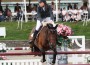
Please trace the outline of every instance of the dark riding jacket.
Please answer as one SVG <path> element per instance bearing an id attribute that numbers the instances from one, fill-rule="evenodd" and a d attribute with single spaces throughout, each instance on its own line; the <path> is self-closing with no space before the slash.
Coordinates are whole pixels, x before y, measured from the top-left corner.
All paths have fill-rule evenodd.
<path id="1" fill-rule="evenodd" d="M 51 6 L 49 5 L 48 4 L 45 8 L 43 7 L 38 6 L 37 11 L 37 20 L 43 21 L 41 20 L 48 17 L 50 17 L 52 21 L 53 19 L 54 21 L 54 18 Z"/>

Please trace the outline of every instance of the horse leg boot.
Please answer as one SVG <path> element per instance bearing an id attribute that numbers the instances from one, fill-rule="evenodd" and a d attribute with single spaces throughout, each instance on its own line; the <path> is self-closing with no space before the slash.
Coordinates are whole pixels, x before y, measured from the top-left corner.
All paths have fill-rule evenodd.
<path id="1" fill-rule="evenodd" d="M 40 50 L 42 54 L 42 60 L 41 61 L 42 63 L 46 61 L 45 56 L 45 51 L 42 49 L 40 49 Z"/>
<path id="2" fill-rule="evenodd" d="M 33 47 L 35 47 L 34 46 L 34 42 L 38 33 L 38 31 L 36 29 L 33 36 L 33 39 L 29 41 L 29 44 L 32 46 L 33 44 L 33 46 L 31 49 L 31 51 L 34 51 Z"/>
<path id="3" fill-rule="evenodd" d="M 52 63 L 55 64 L 57 52 L 55 48 L 53 51 L 54 51 L 53 59 Z"/>

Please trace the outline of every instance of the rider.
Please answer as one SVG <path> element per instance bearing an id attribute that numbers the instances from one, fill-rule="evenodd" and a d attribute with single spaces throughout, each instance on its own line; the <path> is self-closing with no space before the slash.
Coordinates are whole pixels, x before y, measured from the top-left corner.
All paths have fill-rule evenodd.
<path id="1" fill-rule="evenodd" d="M 49 22 L 55 23 L 53 21 L 54 19 L 52 10 L 51 6 L 47 4 L 46 0 L 40 0 L 39 2 L 39 6 L 37 8 L 37 21 L 36 28 L 34 33 L 33 38 L 34 39 L 30 40 L 30 44 L 32 41 L 33 43 L 39 30 L 41 25 L 42 25 L 42 22 L 51 21 Z"/>

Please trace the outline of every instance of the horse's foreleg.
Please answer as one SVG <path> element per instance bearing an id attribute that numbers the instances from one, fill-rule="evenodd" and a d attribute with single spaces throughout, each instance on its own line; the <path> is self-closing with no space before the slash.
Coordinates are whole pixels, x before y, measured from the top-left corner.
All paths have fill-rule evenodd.
<path id="1" fill-rule="evenodd" d="M 52 63 L 54 64 L 56 60 L 56 57 L 57 53 L 56 49 L 53 49 L 54 53 L 53 55 L 53 59 Z"/>
<path id="2" fill-rule="evenodd" d="M 33 49 L 34 45 L 35 44 L 29 44 L 31 49 L 31 52 L 34 52 L 34 47 Z"/>
<path id="3" fill-rule="evenodd" d="M 43 57 L 41 61 L 41 62 L 45 62 L 46 61 L 45 56 L 45 51 L 42 49 L 40 49 L 41 52 Z"/>

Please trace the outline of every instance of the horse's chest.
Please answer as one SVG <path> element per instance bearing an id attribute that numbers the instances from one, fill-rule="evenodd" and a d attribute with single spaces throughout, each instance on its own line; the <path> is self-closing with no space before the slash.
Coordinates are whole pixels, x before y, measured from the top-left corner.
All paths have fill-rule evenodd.
<path id="1" fill-rule="evenodd" d="M 50 48 L 49 44 L 45 44 L 44 46 L 43 44 L 43 49 L 49 50 Z"/>

